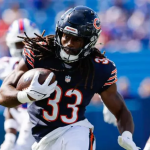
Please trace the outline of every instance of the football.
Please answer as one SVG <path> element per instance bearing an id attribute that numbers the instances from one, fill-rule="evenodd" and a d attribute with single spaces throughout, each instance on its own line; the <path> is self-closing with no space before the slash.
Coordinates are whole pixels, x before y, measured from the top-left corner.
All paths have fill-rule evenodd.
<path id="1" fill-rule="evenodd" d="M 46 79 L 48 76 L 52 71 L 48 69 L 40 68 L 34 68 L 36 69 L 32 69 L 24 73 L 19 80 L 17 84 L 16 89 L 22 91 L 20 90 L 24 90 L 28 88 L 29 87 L 32 80 L 36 71 L 39 71 L 40 73 L 38 80 L 40 84 L 43 84 Z M 56 78 L 55 74 L 54 74 L 52 79 L 50 83 L 49 84 L 49 85 L 53 83 L 54 83 L 54 82 Z"/>

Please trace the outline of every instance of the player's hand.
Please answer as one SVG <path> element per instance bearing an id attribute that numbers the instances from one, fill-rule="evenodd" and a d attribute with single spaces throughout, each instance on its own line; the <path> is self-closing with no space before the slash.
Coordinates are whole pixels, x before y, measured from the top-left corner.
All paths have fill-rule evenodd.
<path id="1" fill-rule="evenodd" d="M 108 109 L 104 104 L 103 109 L 103 114 L 104 120 L 106 123 L 113 124 L 115 126 L 117 126 L 117 122 L 115 117 Z"/>
<path id="2" fill-rule="evenodd" d="M 44 99 L 50 96 L 50 94 L 54 92 L 57 84 L 57 81 L 56 81 L 53 83 L 49 85 L 49 84 L 51 81 L 53 77 L 54 73 L 52 71 L 46 79 L 44 83 L 42 84 L 43 85 L 39 84 L 38 79 L 40 74 L 41 73 L 37 71 L 34 76 L 32 80 L 30 85 L 27 90 L 25 90 L 28 95 L 35 100 L 39 100 Z"/>
<path id="3" fill-rule="evenodd" d="M 118 136 L 118 144 L 123 148 L 127 150 L 139 150 L 140 148 L 136 146 L 137 145 L 133 142 L 132 135 L 129 131 L 124 131 L 121 136 Z"/>

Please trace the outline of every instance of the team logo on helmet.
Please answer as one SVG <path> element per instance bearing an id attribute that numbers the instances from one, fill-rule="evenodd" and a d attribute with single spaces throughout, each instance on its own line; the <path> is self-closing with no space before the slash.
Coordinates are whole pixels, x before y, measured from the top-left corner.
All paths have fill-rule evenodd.
<path id="1" fill-rule="evenodd" d="M 100 22 L 99 18 L 95 18 L 93 24 L 94 27 L 98 30 L 100 30 L 101 29 Z"/>

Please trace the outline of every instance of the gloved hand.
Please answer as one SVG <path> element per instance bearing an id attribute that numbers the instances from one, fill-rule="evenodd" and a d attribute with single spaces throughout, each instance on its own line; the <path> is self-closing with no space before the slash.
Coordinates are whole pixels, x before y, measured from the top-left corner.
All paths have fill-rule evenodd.
<path id="1" fill-rule="evenodd" d="M 106 123 L 113 124 L 115 126 L 117 126 L 117 122 L 115 117 L 108 109 L 104 104 L 103 110 L 103 114 L 104 120 Z"/>
<path id="2" fill-rule="evenodd" d="M 5 140 L 2 144 L 0 148 L 0 150 L 12 150 L 14 146 L 16 138 L 16 136 L 12 133 L 6 133 L 5 138 Z"/>
<path id="3" fill-rule="evenodd" d="M 51 93 L 53 93 L 56 87 L 57 83 L 57 81 L 56 81 L 50 85 L 49 84 L 53 77 L 54 73 L 52 71 L 46 79 L 44 83 L 42 84 L 43 85 L 39 84 L 38 79 L 40 74 L 41 73 L 37 71 L 34 76 L 34 78 L 33 78 L 31 83 L 28 89 L 26 90 L 25 90 L 27 94 L 31 97 L 36 100 L 39 100 L 44 99 L 50 96 Z"/>
<path id="4" fill-rule="evenodd" d="M 56 81 L 50 85 L 49 84 L 52 79 L 52 78 L 54 74 L 53 72 L 50 73 L 48 77 L 47 77 L 45 81 L 42 85 L 40 83 L 39 85 L 38 79 L 40 74 L 41 73 L 37 71 L 34 76 L 29 87 L 26 90 L 18 92 L 17 97 L 19 102 L 23 103 L 30 102 L 31 102 L 31 98 L 30 100 L 29 97 L 26 95 L 28 95 L 33 99 L 37 101 L 40 100 L 44 99 L 50 96 L 50 94 L 54 92 L 57 84 L 57 81 Z"/>
<path id="5" fill-rule="evenodd" d="M 129 131 L 124 131 L 121 136 L 118 136 L 118 144 L 123 148 L 127 150 L 137 150 L 141 148 L 137 147 L 135 143 L 133 142 L 132 135 Z"/>

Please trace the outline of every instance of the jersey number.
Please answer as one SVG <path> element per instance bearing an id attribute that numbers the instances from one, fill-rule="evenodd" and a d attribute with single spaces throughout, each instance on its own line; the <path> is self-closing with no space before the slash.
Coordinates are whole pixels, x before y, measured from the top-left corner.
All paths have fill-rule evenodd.
<path id="1" fill-rule="evenodd" d="M 106 58 L 101 59 L 99 58 L 95 58 L 95 62 L 104 64 L 108 64 L 109 62 L 110 61 Z"/>
<path id="2" fill-rule="evenodd" d="M 66 97 L 70 97 L 75 96 L 76 98 L 75 103 L 73 104 L 67 104 L 67 108 L 71 108 L 72 110 L 71 116 L 69 119 L 67 115 L 60 115 L 60 117 L 61 121 L 67 124 L 70 124 L 76 122 L 78 119 L 78 114 L 79 108 L 77 106 L 81 104 L 82 102 L 83 97 L 81 92 L 78 90 L 77 90 L 70 89 L 66 91 L 65 95 Z M 48 111 L 44 110 L 43 111 L 43 116 L 45 120 L 46 118 L 46 120 L 51 122 L 57 120 L 57 119 L 59 115 L 59 104 L 62 98 L 62 94 L 63 94 L 61 87 L 57 86 L 56 87 L 55 93 L 56 92 L 54 99 L 50 99 L 49 97 L 48 101 L 48 105 L 52 107 L 52 112 L 50 115 Z M 73 92 L 71 91 L 73 90 Z"/>

